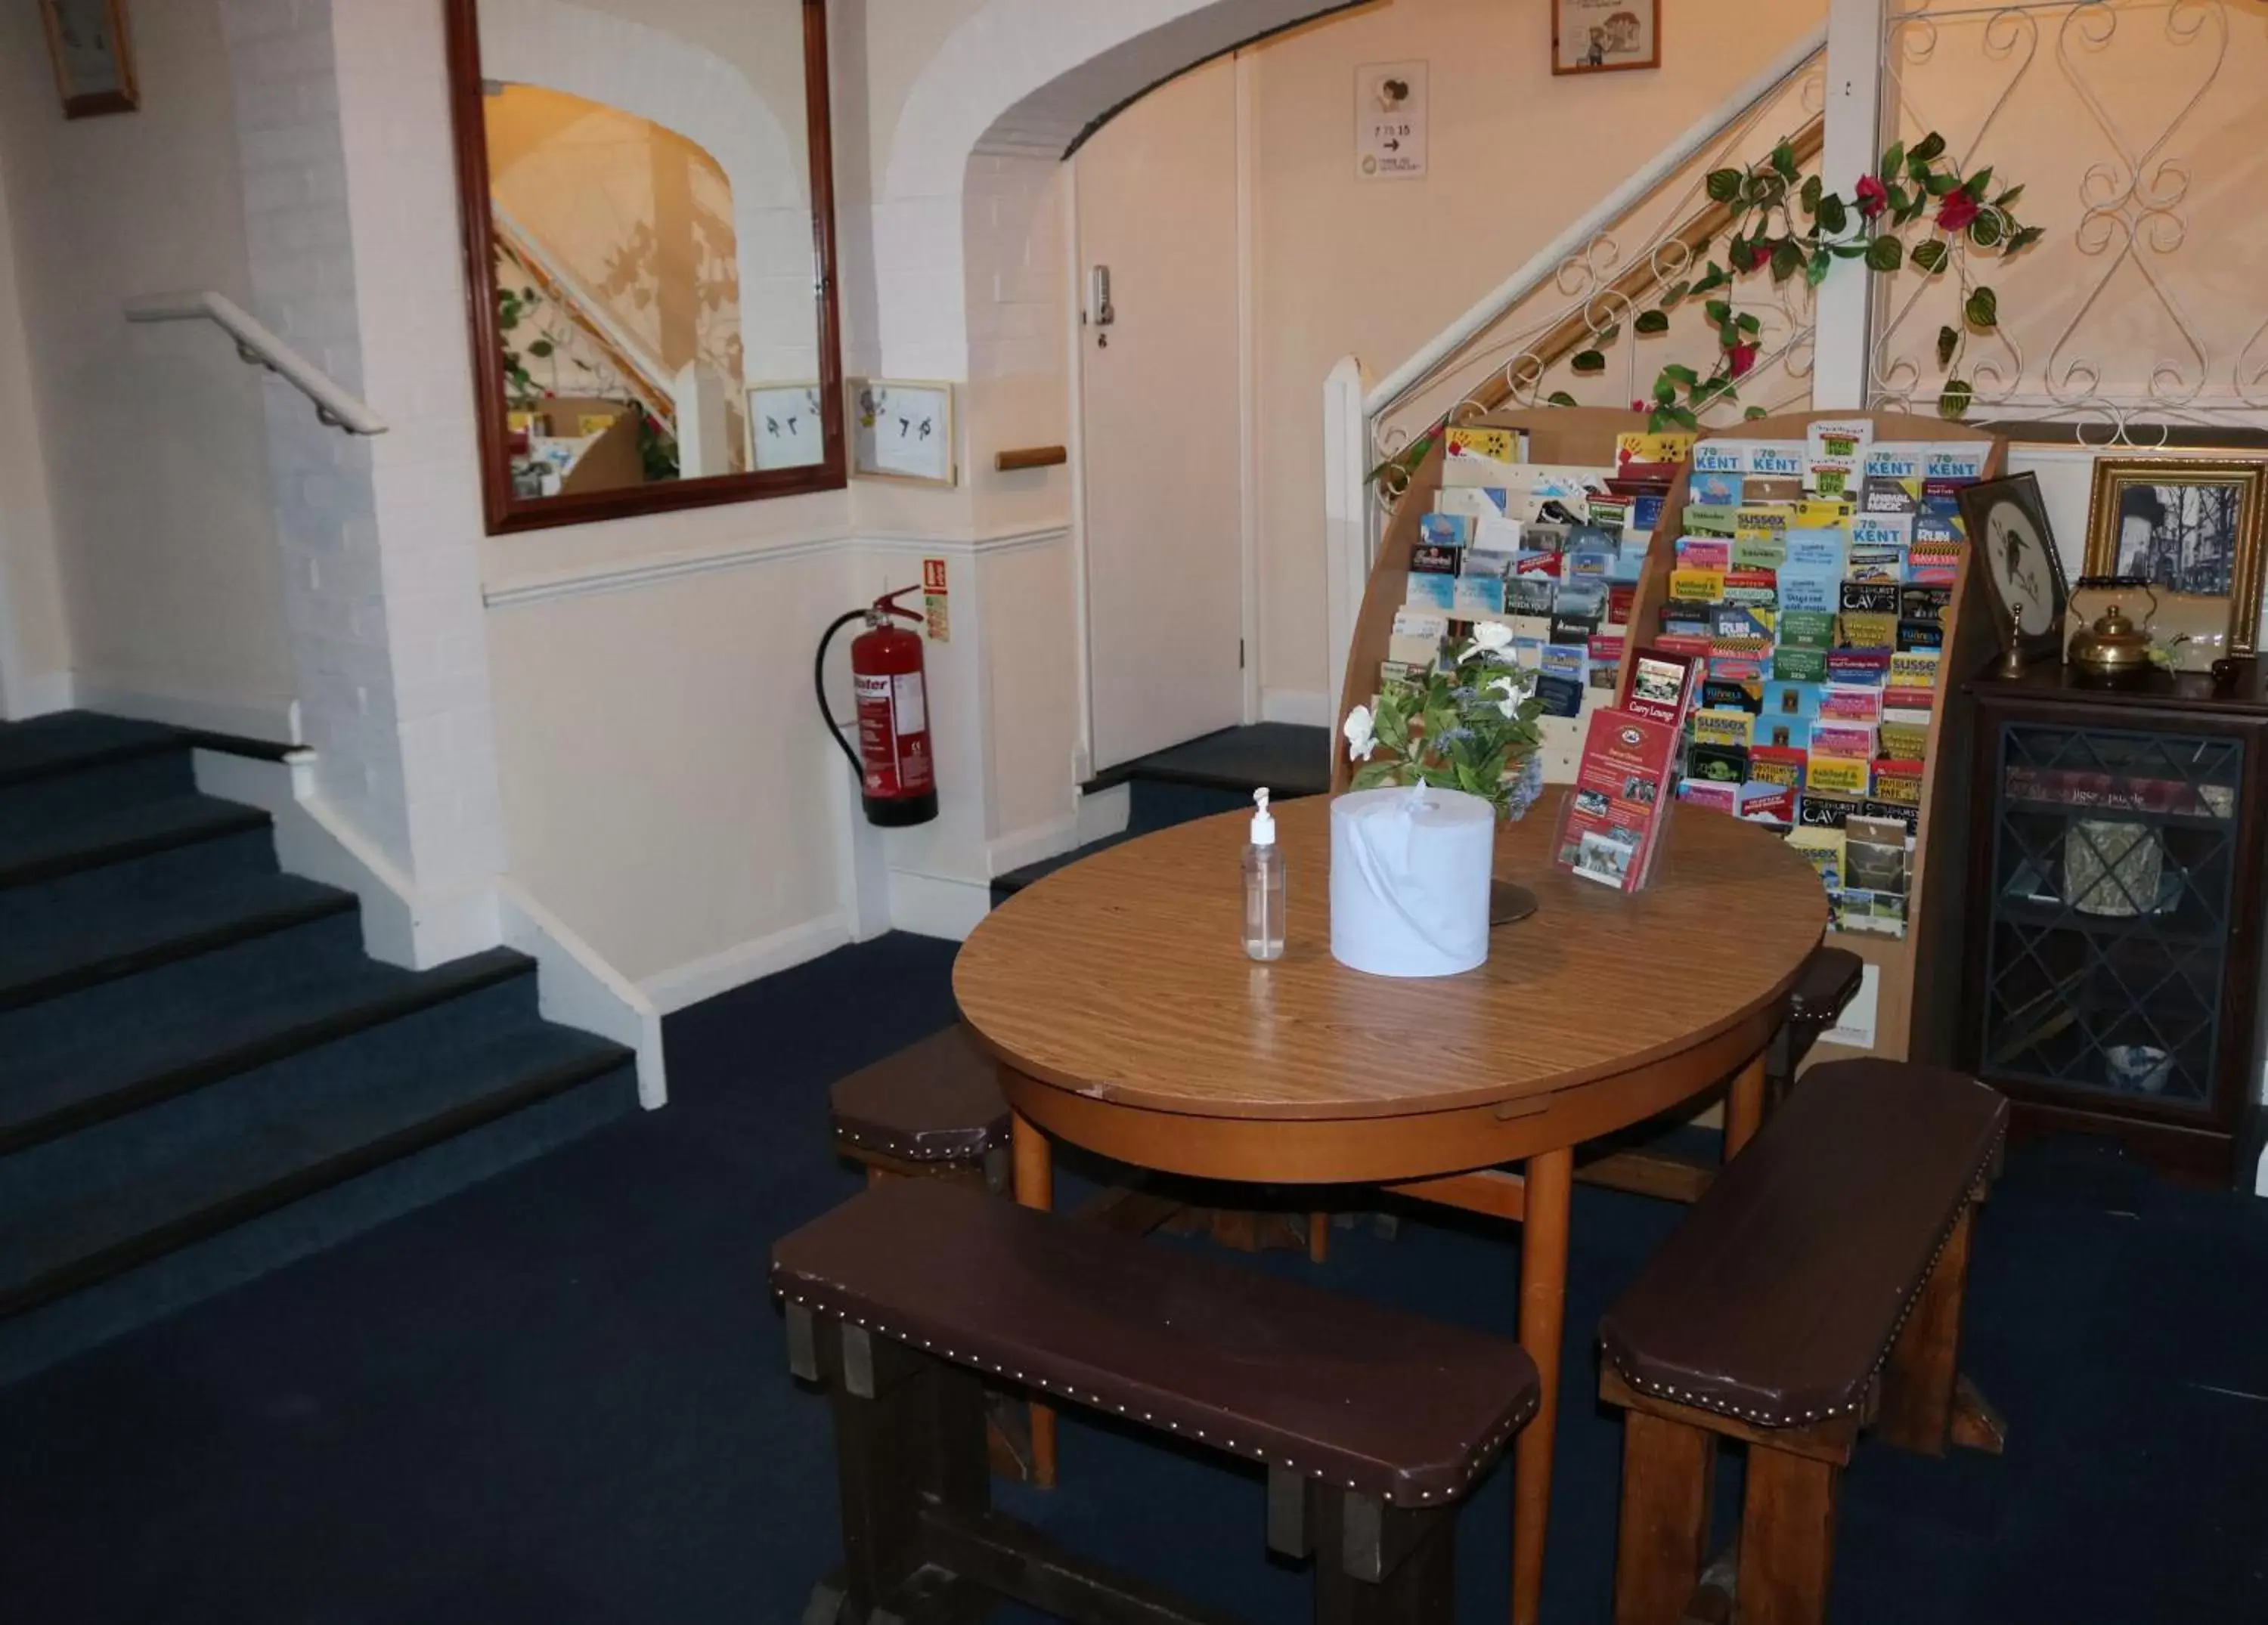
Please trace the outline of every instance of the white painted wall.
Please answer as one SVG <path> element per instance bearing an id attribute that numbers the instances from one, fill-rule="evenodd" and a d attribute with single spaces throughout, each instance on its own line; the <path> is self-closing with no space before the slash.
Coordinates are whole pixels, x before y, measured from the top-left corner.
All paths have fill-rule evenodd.
<path id="1" fill-rule="evenodd" d="M 19 475 L 4 500 L 13 587 L 36 670 L 67 655 L 79 702 L 274 738 L 288 738 L 294 683 L 286 649 L 259 377 L 209 325 L 128 327 L 121 307 L 130 296 L 187 287 L 242 293 L 249 280 L 237 131 L 218 0 L 137 7 L 134 21 L 143 107 L 132 115 L 63 120 L 36 6 L 0 10 L 0 150 L 4 150 L 14 291 L 46 478 L 69 634 L 58 641 L 41 606 L 45 519 L 35 482 Z M 11 461 L 21 470 L 32 436 L 19 425 Z M 10 341 L 0 340 L 0 380 L 10 371 Z"/>

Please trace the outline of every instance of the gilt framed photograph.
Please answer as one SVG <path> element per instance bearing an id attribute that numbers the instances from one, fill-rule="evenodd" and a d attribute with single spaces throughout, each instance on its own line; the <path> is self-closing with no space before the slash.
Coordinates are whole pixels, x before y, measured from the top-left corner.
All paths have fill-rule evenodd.
<path id="1" fill-rule="evenodd" d="M 2025 661 L 2060 658 L 2068 586 L 2035 474 L 2026 472 L 1962 488 L 1957 498 L 1973 555 L 1967 590 L 1983 589 L 2001 652 L 2018 652 Z"/>
<path id="2" fill-rule="evenodd" d="M 1552 71 L 1558 76 L 1660 67 L 1660 0 L 1551 0 L 1553 22 Z"/>
<path id="3" fill-rule="evenodd" d="M 2095 461 L 2085 558 L 2086 575 L 2139 579 L 2164 593 L 2225 599 L 2228 651 L 2242 654 L 2257 651 L 2262 590 L 2264 521 L 2268 521 L 2268 460 L 2104 456 Z"/>
<path id="4" fill-rule="evenodd" d="M 38 0 L 65 117 L 70 119 L 135 111 L 138 107 L 138 90 L 134 73 L 123 0 Z"/>
<path id="5" fill-rule="evenodd" d="M 957 483 L 954 385 L 943 380 L 848 379 L 852 474 L 857 477 L 885 479 L 951 488 Z"/>

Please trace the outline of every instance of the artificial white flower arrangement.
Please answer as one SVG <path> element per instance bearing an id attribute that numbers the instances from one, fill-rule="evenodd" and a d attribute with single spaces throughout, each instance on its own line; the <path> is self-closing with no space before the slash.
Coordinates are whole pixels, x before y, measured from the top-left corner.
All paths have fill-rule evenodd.
<path id="1" fill-rule="evenodd" d="M 1351 781 L 1356 790 L 1425 783 L 1484 797 L 1506 821 L 1521 817 L 1542 792 L 1539 719 L 1544 708 L 1535 694 L 1536 673 L 1511 662 L 1512 629 L 1501 622 L 1483 621 L 1450 666 L 1437 665 L 1404 684 L 1388 684 L 1373 708 L 1358 704 L 1342 725 L 1351 759 L 1361 764 Z"/>

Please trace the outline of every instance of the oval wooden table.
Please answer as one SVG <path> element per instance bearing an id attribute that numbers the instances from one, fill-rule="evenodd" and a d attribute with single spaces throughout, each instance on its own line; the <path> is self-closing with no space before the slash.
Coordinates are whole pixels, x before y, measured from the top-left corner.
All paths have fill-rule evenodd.
<path id="1" fill-rule="evenodd" d="M 1573 1147 L 1653 1116 L 1731 1078 L 1725 1144 L 1734 1152 L 1761 1119 L 1764 1054 L 1800 965 L 1822 939 L 1828 908 L 1813 870 L 1771 832 L 1690 808 L 1674 812 L 1653 886 L 1631 896 L 1575 878 L 1550 861 L 1558 804 L 1550 797 L 1498 837 L 1495 873 L 1537 893 L 1539 912 L 1496 931 L 1487 963 L 1460 976 L 1424 981 L 1375 978 L 1339 965 L 1329 947 L 1329 800 L 1314 797 L 1276 810 L 1289 877 L 1287 952 L 1272 965 L 1252 962 L 1242 952 L 1241 859 L 1249 818 L 1237 812 L 1179 826 L 1094 855 L 1023 890 L 978 925 L 956 958 L 954 987 L 964 1018 L 1004 1064 L 1003 1084 L 1015 1109 L 1017 1196 L 1028 1205 L 1051 1205 L 1050 1135 L 1138 1167 L 1251 1183 L 1365 1183 L 1523 1222 L 1518 1333 L 1544 1379 L 1544 1403 L 1516 1443 L 1513 1618 L 1521 1625 L 1536 1618 L 1558 1382 Z"/>

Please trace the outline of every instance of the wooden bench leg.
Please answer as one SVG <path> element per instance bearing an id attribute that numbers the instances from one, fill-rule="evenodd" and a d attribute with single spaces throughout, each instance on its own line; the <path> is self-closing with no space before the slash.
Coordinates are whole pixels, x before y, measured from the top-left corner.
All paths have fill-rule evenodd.
<path id="1" fill-rule="evenodd" d="M 1417 1509 L 1389 1506 L 1377 1499 L 1312 1480 L 1307 1484 L 1310 1543 L 1314 1552 L 1314 1625 L 1450 1625 L 1454 1607 L 1454 1540 L 1455 1508 Z"/>
<path id="2" fill-rule="evenodd" d="M 1965 1204 L 1890 1351 L 1882 1373 L 1876 1430 L 1880 1438 L 1900 1449 L 1941 1457 L 1949 1446 L 1956 1415 L 1960 1325 L 1969 1254 L 1973 1205 Z"/>
<path id="3" fill-rule="evenodd" d="M 1708 1557 L 1712 1509 L 1716 1437 L 1705 1430 L 1632 1409 L 1624 1415 L 1625 1437 L 1614 1597 L 1614 1625 L 1661 1625 L 1678 1619 L 1698 1585 Z"/>
<path id="4" fill-rule="evenodd" d="M 1740 1545 L 1735 1619 L 1738 1625 L 1822 1625 L 1832 1563 L 1836 1509 L 1842 1468 L 1829 1462 L 1753 1444 L 1749 1449 Z"/>
<path id="5" fill-rule="evenodd" d="M 1023 1206 L 1046 1210 L 1053 1209 L 1052 1150 L 1044 1134 L 1019 1112 L 1012 1118 L 1013 1180 L 1015 1199 Z M 1056 1486 L 1057 1472 L 1056 1415 L 1052 1408 L 1035 1401 L 1030 1408 L 1029 1425 L 1033 1484 L 1048 1489 Z"/>
<path id="6" fill-rule="evenodd" d="M 982 1386 L 974 1372 L 912 1351 L 902 1345 L 835 1320 L 822 1320 L 806 1331 L 791 1325 L 792 1360 L 801 1375 L 817 1374 L 828 1386 L 834 1417 L 844 1562 L 841 1581 L 850 1619 L 865 1620 L 878 1609 L 902 1609 L 903 1588 L 923 1564 L 922 1511 L 933 1504 L 981 1514 L 989 1498 Z M 810 1312 L 791 1305 L 791 1318 Z"/>

